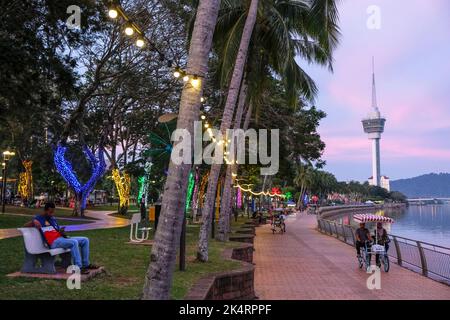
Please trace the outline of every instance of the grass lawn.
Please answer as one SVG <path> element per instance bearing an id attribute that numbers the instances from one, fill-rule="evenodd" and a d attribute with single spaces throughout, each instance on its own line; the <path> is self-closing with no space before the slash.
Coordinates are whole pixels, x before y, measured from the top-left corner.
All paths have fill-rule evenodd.
<path id="1" fill-rule="evenodd" d="M 22 237 L 0 240 L 0 300 L 7 299 L 139 299 L 142 291 L 146 270 L 148 266 L 150 253 L 150 247 L 132 245 L 126 244 L 129 234 L 129 227 L 124 228 L 88 231 L 80 233 L 75 233 L 71 235 L 81 235 L 89 237 L 91 241 L 91 261 L 106 267 L 107 273 L 82 284 L 81 290 L 68 290 L 65 281 L 18 278 L 9 278 L 5 275 L 19 270 L 23 261 L 23 246 Z M 182 299 L 196 280 L 208 273 L 233 269 L 239 266 L 239 262 L 226 260 L 221 257 L 222 251 L 227 247 L 237 246 L 237 243 L 222 243 L 211 240 L 210 251 L 210 261 L 206 263 L 195 262 L 199 225 L 188 225 L 187 230 L 187 271 L 181 272 L 176 268 L 171 296 L 175 299 Z"/>
<path id="2" fill-rule="evenodd" d="M 6 213 L 4 214 L 0 214 L 0 229 L 14 228 L 18 228 L 23 226 L 27 222 L 31 221 L 32 217 L 30 216 L 21 216 L 11 215 Z M 85 224 L 90 222 L 88 222 L 75 219 L 73 220 L 60 220 L 57 222 L 61 225 L 68 225 Z"/>

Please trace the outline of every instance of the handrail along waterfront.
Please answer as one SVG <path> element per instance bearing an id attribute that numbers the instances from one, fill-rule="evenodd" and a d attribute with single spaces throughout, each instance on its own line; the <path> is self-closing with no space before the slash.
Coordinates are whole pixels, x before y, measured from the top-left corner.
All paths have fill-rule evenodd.
<path id="1" fill-rule="evenodd" d="M 419 273 L 430 278 L 450 284 L 450 248 L 438 245 L 390 234 L 391 243 L 388 254 L 398 265 Z M 318 230 L 323 233 L 332 236 L 349 245 L 355 246 L 355 234 L 356 228 L 350 225 L 346 225 L 332 220 L 320 218 L 318 215 Z"/>

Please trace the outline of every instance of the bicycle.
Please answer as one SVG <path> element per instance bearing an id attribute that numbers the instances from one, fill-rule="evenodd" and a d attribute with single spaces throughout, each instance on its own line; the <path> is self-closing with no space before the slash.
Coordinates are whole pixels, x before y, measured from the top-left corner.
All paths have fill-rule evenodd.
<path id="1" fill-rule="evenodd" d="M 286 227 L 283 219 L 277 218 L 276 218 L 272 220 L 272 227 L 271 229 L 274 235 L 277 231 L 278 232 L 282 234 L 286 232 Z"/>
<path id="2" fill-rule="evenodd" d="M 388 272 L 390 268 L 390 263 L 389 258 L 387 253 L 386 244 L 390 242 L 390 240 L 379 239 L 377 232 L 375 235 L 375 244 L 372 244 L 369 249 L 367 240 L 363 249 L 362 247 L 364 255 L 358 256 L 359 267 L 362 268 L 365 263 L 366 269 L 369 270 L 370 266 L 370 259 L 372 254 L 376 254 L 376 263 L 379 268 L 381 268 L 381 264 L 383 264 L 383 268 L 385 272 Z M 382 224 L 387 223 L 391 224 L 395 221 L 389 217 L 379 215 L 367 214 L 356 214 L 352 217 L 360 223 L 373 222 Z M 383 245 L 377 244 L 380 242 L 385 244 Z"/>

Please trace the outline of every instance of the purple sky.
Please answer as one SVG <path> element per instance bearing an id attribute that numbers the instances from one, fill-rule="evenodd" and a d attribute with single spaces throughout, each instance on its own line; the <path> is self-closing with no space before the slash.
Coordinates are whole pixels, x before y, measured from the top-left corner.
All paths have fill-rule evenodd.
<path id="1" fill-rule="evenodd" d="M 320 90 L 316 105 L 329 115 L 321 124 L 320 132 L 327 145 L 324 158 L 327 162 L 326 170 L 335 174 L 339 180 L 366 180 L 371 174 L 371 145 L 363 131 L 361 121 L 370 111 L 371 101 L 371 82 L 372 56 L 375 56 L 375 62 L 379 109 L 387 119 L 385 130 L 381 141 L 382 173 L 394 180 L 432 172 L 450 172 L 450 0 L 342 0 L 340 7 L 341 44 L 335 54 L 334 74 L 329 73 L 326 69 L 302 65 L 316 81 Z M 368 15 L 367 10 L 370 5 L 377 5 L 381 10 L 381 30 L 370 30 L 367 26 Z"/>

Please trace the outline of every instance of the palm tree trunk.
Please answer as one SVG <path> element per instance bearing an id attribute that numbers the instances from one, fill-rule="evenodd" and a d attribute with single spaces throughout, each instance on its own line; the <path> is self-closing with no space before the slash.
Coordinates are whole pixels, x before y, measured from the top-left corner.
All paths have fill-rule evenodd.
<path id="1" fill-rule="evenodd" d="M 247 57 L 250 42 L 257 16 L 258 0 L 252 0 L 244 27 L 239 49 L 230 84 L 222 119 L 221 128 L 222 135 L 225 136 L 226 130 L 230 128 L 234 112 L 240 89 Z M 208 192 L 207 190 L 205 205 L 202 212 L 203 222 L 201 227 L 198 252 L 197 256 L 198 260 L 204 262 L 208 261 L 208 238 L 211 221 L 211 217 L 213 208 L 214 197 L 216 192 L 218 177 L 221 169 L 221 165 L 213 164 L 211 168 L 208 184 Z"/>
<path id="2" fill-rule="evenodd" d="M 244 121 L 244 123 L 243 130 L 245 131 L 247 130 L 250 123 L 252 113 L 253 109 L 253 107 L 252 103 L 250 103 L 247 111 L 246 117 Z"/>
<path id="3" fill-rule="evenodd" d="M 302 207 L 303 202 L 304 188 L 304 184 L 302 181 L 300 192 L 299 198 L 297 204 L 297 209 L 303 208 Z"/>
<path id="4" fill-rule="evenodd" d="M 218 233 L 216 239 L 220 241 L 227 241 L 228 237 L 229 229 L 231 208 L 230 205 L 232 199 L 232 195 L 233 173 L 237 173 L 237 168 L 235 164 L 227 165 L 226 177 L 225 178 L 223 195 L 224 193 L 224 201 L 221 202 Z M 242 84 L 239 99 L 238 106 L 235 117 L 234 128 L 239 129 L 242 121 L 243 112 L 247 96 L 247 84 L 245 78 Z M 230 153 L 236 154 L 236 148 L 233 148 Z M 235 147 L 235 144 L 231 144 L 231 146 Z"/>
<path id="5" fill-rule="evenodd" d="M 159 223 L 151 253 L 150 262 L 146 276 L 143 291 L 143 299 L 151 300 L 168 300 L 170 296 L 170 291 L 182 226 L 186 199 L 184 195 L 186 191 L 191 164 L 176 165 L 171 161 L 165 186 Z M 197 75 L 203 80 L 208 68 L 208 59 L 212 44 L 212 40 L 220 5 L 220 0 L 200 0 L 191 39 L 187 70 L 187 74 Z M 177 125 L 177 129 L 186 129 L 193 137 L 194 127 L 194 122 L 199 116 L 200 101 L 202 94 L 203 82 L 199 88 L 195 88 L 187 82 L 182 93 Z"/>

